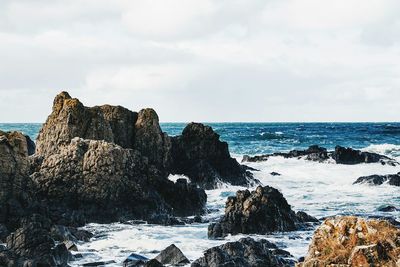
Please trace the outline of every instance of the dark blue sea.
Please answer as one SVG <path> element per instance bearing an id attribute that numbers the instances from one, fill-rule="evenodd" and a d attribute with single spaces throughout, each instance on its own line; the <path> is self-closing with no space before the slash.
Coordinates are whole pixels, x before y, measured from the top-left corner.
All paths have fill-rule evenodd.
<path id="1" fill-rule="evenodd" d="M 306 148 L 311 145 L 316 144 L 332 149 L 337 145 L 346 146 L 360 149 L 373 145 L 381 145 L 385 144 L 400 145 L 400 123 L 205 123 L 212 126 L 215 131 L 220 134 L 221 139 L 228 142 L 230 150 L 233 154 L 258 154 Z M 42 124 L 25 123 L 6 124 L 0 123 L 0 130 L 20 130 L 35 140 Z M 184 123 L 161 123 L 162 129 L 170 135 L 179 135 L 182 131 L 186 124 Z"/>

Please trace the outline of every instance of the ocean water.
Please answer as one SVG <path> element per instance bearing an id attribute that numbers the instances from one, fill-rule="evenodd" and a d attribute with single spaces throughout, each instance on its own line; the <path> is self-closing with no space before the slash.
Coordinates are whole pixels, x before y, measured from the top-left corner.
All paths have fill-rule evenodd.
<path id="1" fill-rule="evenodd" d="M 379 164 L 362 164 L 350 166 L 327 163 L 320 163 L 294 159 L 285 159 L 281 157 L 273 157 L 265 162 L 247 164 L 259 170 L 253 174 L 264 184 L 278 188 L 296 211 L 301 210 L 319 218 L 335 215 L 353 214 L 363 216 L 390 216 L 399 220 L 400 212 L 381 213 L 377 211 L 380 206 L 387 205 L 400 206 L 400 188 L 387 185 L 378 186 L 356 185 L 351 184 L 360 176 L 375 174 L 390 174 L 400 172 L 400 167 L 386 166 Z M 336 145 L 346 146 L 387 155 L 400 161 L 400 123 L 209 123 L 221 135 L 221 139 L 228 142 L 231 153 L 240 161 L 244 154 L 260 154 L 306 148 L 310 145 L 317 144 L 332 150 Z M 115 223 L 105 225 L 93 224 L 85 225 L 86 229 L 93 231 L 96 235 L 91 242 L 79 244 L 79 250 L 84 256 L 80 261 L 72 262 L 71 266 L 78 266 L 82 263 L 103 260 L 116 260 L 111 266 L 121 266 L 121 262 L 132 252 L 138 253 L 150 258 L 172 243 L 178 246 L 191 261 L 200 257 L 206 249 L 232 240 L 236 240 L 244 236 L 229 236 L 223 240 L 207 240 L 207 224 L 194 224 L 181 226 L 134 225 Z M 280 247 L 289 251 L 295 257 L 305 256 L 312 236 L 313 230 L 267 235 L 253 235 L 254 238 L 266 238 L 274 242 Z M 223 214 L 226 198 L 243 188 L 225 185 L 219 189 L 207 191 L 209 208 L 215 211 L 205 216 L 210 220 L 214 220 Z M 35 139 L 40 128 L 40 124 L 0 124 L 0 130 L 20 130 Z M 162 129 L 171 135 L 180 134 L 185 125 L 181 123 L 162 123 Z M 278 172 L 282 176 L 272 176 L 270 172 Z"/>

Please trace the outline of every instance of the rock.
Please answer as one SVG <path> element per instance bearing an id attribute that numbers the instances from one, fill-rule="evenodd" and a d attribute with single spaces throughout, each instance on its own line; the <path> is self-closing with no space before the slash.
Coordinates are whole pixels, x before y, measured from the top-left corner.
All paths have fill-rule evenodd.
<path id="1" fill-rule="evenodd" d="M 390 175 L 373 175 L 360 177 L 352 184 L 361 184 L 378 185 L 382 185 L 383 183 L 387 183 L 390 185 L 396 186 L 400 186 L 400 171 L 399 173 Z"/>
<path id="2" fill-rule="evenodd" d="M 82 266 L 89 267 L 102 266 L 110 264 L 117 263 L 113 260 L 107 260 L 109 261 L 104 261 L 94 262 L 86 263 L 82 264 Z"/>
<path id="3" fill-rule="evenodd" d="M 68 251 L 78 251 L 78 249 L 75 243 L 71 241 L 64 241 L 64 244 Z"/>
<path id="4" fill-rule="evenodd" d="M 61 225 L 53 225 L 50 231 L 51 235 L 53 239 L 60 242 L 67 241 L 77 242 L 80 241 L 88 242 L 93 236 L 93 234 L 85 230 L 80 230 L 76 228 L 72 227 L 68 227 Z"/>
<path id="5" fill-rule="evenodd" d="M 299 221 L 304 223 L 307 222 L 314 222 L 318 223 L 319 221 L 318 219 L 302 211 L 298 211 L 297 213 L 296 211 L 296 216 Z"/>
<path id="6" fill-rule="evenodd" d="M 220 183 L 228 183 L 234 185 L 240 185 L 244 186 L 256 183 L 252 175 L 245 167 L 240 165 L 236 160 L 231 157 L 228 148 L 228 144 L 219 140 L 219 135 L 213 131 L 211 127 L 198 123 L 190 123 L 184 129 L 181 136 L 172 137 L 172 162 L 171 173 L 185 175 L 190 178 L 191 182 L 201 186 L 202 188 L 211 189 L 218 187 Z"/>
<path id="7" fill-rule="evenodd" d="M 208 231 L 209 238 L 216 238 L 223 237 L 229 234 L 264 234 L 276 231 L 293 231 L 299 229 L 302 222 L 316 222 L 319 220 L 300 212 L 297 216 L 281 193 L 277 189 L 267 186 L 263 187 L 259 186 L 255 191 L 250 192 L 247 190 L 237 192 L 235 197 L 229 197 L 226 203 L 225 214 L 219 222 L 210 225 Z"/>
<path id="8" fill-rule="evenodd" d="M 65 145 L 69 145 L 70 141 L 75 137 L 80 137 L 85 139 L 100 140 L 117 144 L 124 148 L 133 148 L 135 125 L 137 118 L 137 113 L 119 106 L 112 106 L 108 105 L 91 107 L 86 107 L 77 99 L 72 97 L 66 92 L 62 92 L 54 98 L 53 109 L 39 133 L 37 140 L 36 154 L 44 156 L 54 154 Z"/>
<path id="9" fill-rule="evenodd" d="M 154 258 L 162 264 L 177 265 L 185 265 L 190 263 L 190 262 L 182 252 L 179 248 L 172 244 L 165 249 L 161 251 L 159 255 Z"/>
<path id="10" fill-rule="evenodd" d="M 247 267 L 262 267 L 267 266 L 271 267 L 284 266 L 292 266 L 291 261 L 284 259 L 291 254 L 282 250 L 278 250 L 275 245 L 264 239 L 257 241 L 249 237 L 247 238 L 243 238 L 235 242 L 229 242 L 223 245 L 206 250 L 203 256 L 192 263 L 191 267 L 215 267 L 224 266 Z"/>
<path id="11" fill-rule="evenodd" d="M 337 164 L 348 164 L 346 165 L 365 163 L 377 163 L 386 164 L 394 166 L 398 165 L 399 163 L 392 159 L 383 155 L 375 154 L 377 153 L 364 152 L 350 148 L 345 148 L 337 145 L 333 152 L 328 152 L 326 148 L 321 147 L 317 145 L 314 145 L 305 150 L 293 150 L 289 152 L 281 152 L 270 154 L 251 156 L 245 155 L 242 160 L 242 162 L 257 162 L 269 160 L 268 159 L 273 156 L 281 156 L 285 158 L 296 158 L 320 162 L 324 162 L 332 158 Z"/>
<path id="12" fill-rule="evenodd" d="M 155 169 L 151 168 L 146 160 L 137 150 L 126 149 L 114 144 L 103 141 L 74 138 L 70 143 L 60 148 L 59 152 L 45 157 L 41 165 L 40 171 L 31 175 L 32 180 L 36 183 L 41 198 L 49 201 L 48 205 L 58 208 L 63 207 L 62 214 L 67 210 L 81 211 L 86 219 L 95 222 L 107 222 L 134 219 L 146 219 L 155 214 L 165 214 L 185 216 L 204 212 L 206 197 L 204 191 L 190 185 L 179 183 L 175 184 L 164 177 Z"/>
<path id="13" fill-rule="evenodd" d="M 138 254 L 134 253 L 132 253 L 124 260 L 123 265 L 125 267 L 135 267 L 144 266 L 145 263 L 149 261 L 149 259 L 148 258 Z"/>
<path id="14" fill-rule="evenodd" d="M 26 215 L 25 207 L 29 201 L 28 199 L 29 185 L 28 172 L 29 174 L 28 146 L 26 137 L 22 133 L 16 132 L 4 132 L 0 131 L 0 224 L 4 224 L 8 227 L 14 229 L 18 226 L 20 218 Z"/>
<path id="15" fill-rule="evenodd" d="M 385 156 L 374 153 L 366 152 L 364 152 L 350 148 L 340 147 L 342 146 L 336 146 L 334 151 L 332 155 L 332 158 L 339 164 L 345 164 L 350 165 L 364 163 L 375 163 L 379 162 L 383 164 L 397 165 L 398 163 L 391 159 Z"/>
<path id="16" fill-rule="evenodd" d="M 7 237 L 9 233 L 7 227 L 5 225 L 1 224 L 0 225 L 0 243 L 4 243 L 5 242 L 5 238 Z"/>
<path id="17" fill-rule="evenodd" d="M 46 220 L 38 220 L 33 218 L 31 222 L 24 223 L 22 227 L 18 229 L 7 237 L 7 247 L 20 258 L 31 259 L 39 265 L 37 266 L 66 266 L 70 255 L 64 244 L 55 245 L 53 240 L 49 234 L 49 229 Z"/>
<path id="18" fill-rule="evenodd" d="M 387 206 L 383 206 L 379 208 L 378 207 L 378 211 L 383 212 L 392 212 L 400 210 L 394 206 L 390 205 L 385 205 Z"/>
<path id="19" fill-rule="evenodd" d="M 144 267 L 163 267 L 164 265 L 159 262 L 159 261 L 155 259 L 153 259 L 149 260 L 149 261 L 145 263 Z"/>
<path id="20" fill-rule="evenodd" d="M 281 174 L 276 172 L 271 172 L 270 174 L 273 176 L 281 176 Z"/>
<path id="21" fill-rule="evenodd" d="M 398 259 L 400 258 L 400 229 L 383 220 L 368 220 L 357 217 L 337 217 L 324 220 L 326 221 L 316 230 L 308 252 L 303 262 L 296 266 L 387 266 L 396 266 L 400 263 Z"/>
<path id="22" fill-rule="evenodd" d="M 28 135 L 25 135 L 25 137 L 27 144 L 27 148 L 28 154 L 29 156 L 34 154 L 35 152 L 36 146 L 35 144 Z"/>

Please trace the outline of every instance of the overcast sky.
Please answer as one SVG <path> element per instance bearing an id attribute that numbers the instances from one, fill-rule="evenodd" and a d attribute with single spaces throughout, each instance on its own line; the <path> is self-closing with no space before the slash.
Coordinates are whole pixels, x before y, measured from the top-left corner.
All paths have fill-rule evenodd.
<path id="1" fill-rule="evenodd" d="M 66 89 L 73 97 L 77 97 L 86 105 L 112 104 L 124 106 L 137 111 L 145 107 L 154 107 L 162 121 L 398 121 L 400 116 L 400 0 L 390 0 L 175 0 L 143 1 L 119 0 L 0 0 L 0 122 L 43 122 L 50 112 L 53 99 L 58 92 Z"/>

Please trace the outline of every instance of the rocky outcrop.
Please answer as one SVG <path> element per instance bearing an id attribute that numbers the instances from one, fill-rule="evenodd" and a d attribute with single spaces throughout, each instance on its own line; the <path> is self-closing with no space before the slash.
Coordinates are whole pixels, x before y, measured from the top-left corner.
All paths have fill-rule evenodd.
<path id="1" fill-rule="evenodd" d="M 400 164 L 393 159 L 386 156 L 374 153 L 360 151 L 355 149 L 336 146 L 334 151 L 326 151 L 328 149 L 314 145 L 305 150 L 293 150 L 289 152 L 279 152 L 271 154 L 260 155 L 252 156 L 245 155 L 242 160 L 242 162 L 254 162 L 267 161 L 271 157 L 277 156 L 281 156 L 285 158 L 295 158 L 308 160 L 312 161 L 323 162 L 330 160 L 334 161 L 338 164 L 342 164 L 351 165 L 365 163 L 380 163 L 383 165 L 387 164 L 393 166 Z"/>
<path id="2" fill-rule="evenodd" d="M 36 183 L 40 198 L 50 200 L 47 205 L 82 211 L 86 220 L 102 222 L 129 219 L 141 219 L 148 218 L 154 214 L 171 214 L 182 216 L 203 213 L 206 200 L 206 196 L 203 190 L 179 181 L 174 183 L 164 178 L 156 168 L 149 168 L 148 162 L 137 151 L 130 149 L 125 149 L 115 144 L 102 141 L 74 138 L 69 145 L 64 145 L 58 152 L 44 158 L 39 171 L 32 175 L 32 180 Z"/>
<path id="3" fill-rule="evenodd" d="M 381 185 L 385 183 L 395 186 L 400 186 L 400 171 L 399 173 L 390 175 L 373 175 L 360 177 L 352 184 L 362 184 L 377 185 Z"/>
<path id="4" fill-rule="evenodd" d="M 181 265 L 185 265 L 190 263 L 190 262 L 182 252 L 179 248 L 172 244 L 160 252 L 160 254 L 155 257 L 155 261 L 156 260 L 162 264 L 170 265 L 174 266 Z"/>
<path id="5" fill-rule="evenodd" d="M 326 266 L 399 266 L 400 262 L 400 229 L 383 220 L 368 220 L 356 217 L 337 217 L 324 220 L 326 221 L 316 230 L 307 255 L 304 261 L 297 265 L 306 267 L 311 266 L 319 267 Z"/>
<path id="6" fill-rule="evenodd" d="M 218 134 L 213 131 L 211 127 L 198 123 L 190 123 L 184 129 L 181 136 L 172 137 L 172 151 L 173 163 L 171 169 L 171 173 L 176 174 L 182 174 L 188 176 L 190 180 L 204 188 L 209 189 L 217 187 L 219 182 L 225 182 L 234 185 L 247 185 L 256 183 L 250 172 L 247 171 L 245 167 L 241 165 L 234 159 L 230 155 L 227 142 L 221 142 Z"/>
<path id="7" fill-rule="evenodd" d="M 26 137 L 22 134 L 18 132 L 4 132 L 0 131 L 0 224 L 4 224 L 14 229 L 18 224 L 19 219 L 25 215 L 24 207 L 29 203 L 29 183 L 28 174 L 29 170 L 28 149 L 28 145 Z"/>
<path id="8" fill-rule="evenodd" d="M 267 186 L 263 187 L 259 186 L 256 190 L 251 192 L 247 190 L 237 192 L 235 197 L 229 197 L 226 203 L 225 214 L 219 222 L 210 224 L 207 235 L 211 238 L 216 238 L 223 237 L 229 234 L 264 234 L 279 231 L 293 231 L 299 229 L 304 222 L 318 222 L 316 218 L 309 216 L 304 213 L 296 214 L 291 208 L 284 197 L 277 189 Z"/>
<path id="9" fill-rule="evenodd" d="M 204 256 L 198 259 L 190 265 L 193 267 L 215 267 L 224 266 L 247 267 L 266 267 L 264 266 L 274 267 L 293 266 L 293 261 L 287 258 L 291 257 L 290 253 L 279 249 L 272 243 L 264 239 L 257 241 L 251 238 L 243 238 L 235 242 L 229 242 L 220 246 L 211 248 L 205 251 Z"/>
<path id="10" fill-rule="evenodd" d="M 138 114 L 122 107 L 109 105 L 90 107 L 86 107 L 77 99 L 72 97 L 66 92 L 62 92 L 54 99 L 52 112 L 47 119 L 39 133 L 36 143 L 36 154 L 43 156 L 51 155 L 59 150 L 65 145 L 69 145 L 70 141 L 75 137 L 80 137 L 85 139 L 100 140 L 117 144 L 124 148 L 132 148 L 134 143 L 135 125 Z"/>

